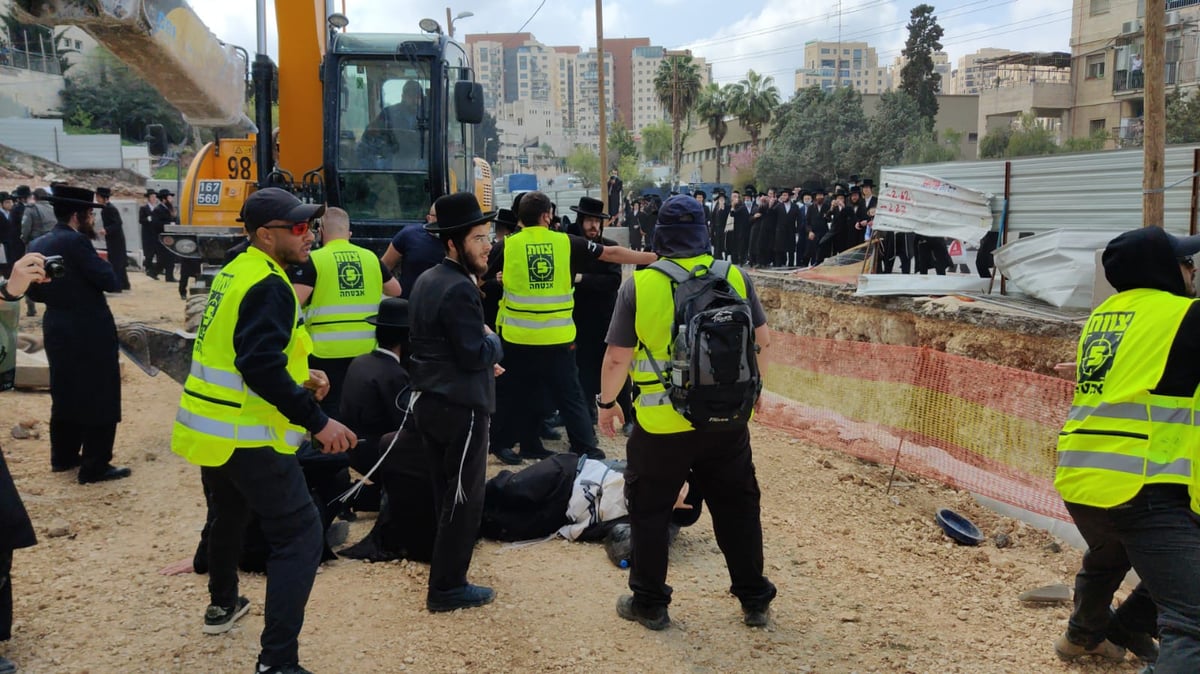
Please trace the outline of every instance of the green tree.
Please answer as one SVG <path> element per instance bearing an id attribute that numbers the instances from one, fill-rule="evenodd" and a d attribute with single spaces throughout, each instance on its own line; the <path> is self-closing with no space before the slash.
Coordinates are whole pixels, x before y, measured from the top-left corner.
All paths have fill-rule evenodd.
<path id="1" fill-rule="evenodd" d="M 697 102 L 701 87 L 701 81 L 699 69 L 689 54 L 667 56 L 661 61 L 654 80 L 655 92 L 659 102 L 665 107 L 671 116 L 673 135 L 672 153 L 673 163 L 672 178 L 678 183 L 683 147 L 682 125 Z"/>
<path id="2" fill-rule="evenodd" d="M 756 153 L 761 150 L 760 139 L 764 127 L 771 121 L 780 105 L 780 93 L 774 82 L 773 77 L 764 77 L 753 70 L 749 70 L 745 79 L 734 85 L 730 92 L 730 111 L 738 120 L 740 125 L 750 135 L 752 147 Z"/>
<path id="3" fill-rule="evenodd" d="M 585 189 L 599 184 L 601 179 L 600 160 L 598 154 L 587 146 L 576 146 L 566 159 L 566 168 L 579 177 Z"/>
<path id="4" fill-rule="evenodd" d="M 183 118 L 162 96 L 156 89 L 140 78 L 129 68 L 100 48 L 93 56 L 96 61 L 90 72 L 84 75 L 66 78 L 62 96 L 62 110 L 64 118 L 75 123 L 86 122 L 91 129 L 120 134 L 123 139 L 135 142 L 143 142 L 147 124 L 162 124 L 172 142 L 178 143 L 187 140 L 187 130 Z"/>
<path id="5" fill-rule="evenodd" d="M 648 162 L 663 163 L 671 156 L 672 148 L 672 126 L 664 121 L 660 121 L 642 128 L 642 155 Z"/>
<path id="6" fill-rule="evenodd" d="M 635 165 L 638 154 L 638 149 L 636 141 L 631 133 L 621 120 L 618 118 L 610 124 L 607 139 L 609 167 L 618 167 L 621 161 L 627 157 L 633 158 Z"/>
<path id="7" fill-rule="evenodd" d="M 1072 137 L 1067 139 L 1062 146 L 1062 151 L 1067 152 L 1085 152 L 1102 150 L 1108 142 L 1109 138 L 1108 134 L 1102 130 L 1098 130 L 1086 137 Z"/>
<path id="8" fill-rule="evenodd" d="M 913 97 L 916 101 L 922 116 L 925 120 L 926 130 L 932 131 L 938 108 L 937 94 L 940 90 L 941 75 L 934 71 L 933 54 L 942 49 L 941 39 L 944 32 L 933 13 L 934 7 L 927 4 L 920 4 L 912 9 L 908 26 L 909 34 L 902 53 L 908 60 L 901 72 L 901 83 L 899 88 Z"/>
<path id="9" fill-rule="evenodd" d="M 727 85 L 723 87 L 715 83 L 709 83 L 701 92 L 696 108 L 697 115 L 706 126 L 709 135 L 716 145 L 716 182 L 721 183 L 722 153 L 722 143 L 728 131 L 728 125 L 725 118 L 730 114 L 730 100 L 734 85 Z"/>
<path id="10" fill-rule="evenodd" d="M 916 135 L 909 138 L 903 156 L 902 164 L 920 164 L 953 161 L 961 158 L 960 144 L 963 133 L 952 130 L 946 130 L 940 140 L 935 133 L 923 131 Z"/>
<path id="11" fill-rule="evenodd" d="M 1168 94 L 1165 114 L 1166 118 L 1166 140 L 1168 144 L 1200 142 L 1200 90 L 1194 91 L 1190 97 L 1186 96 L 1176 87 L 1173 91 Z"/>
<path id="12" fill-rule="evenodd" d="M 979 153 L 982 159 L 1006 157 L 1009 142 L 1014 132 L 1011 126 L 1005 126 L 990 131 L 981 139 Z"/>
<path id="13" fill-rule="evenodd" d="M 777 119 L 772 144 L 762 152 L 755 165 L 755 174 L 761 185 L 797 185 L 809 180 L 827 181 L 862 172 L 863 157 L 861 137 L 868 132 L 868 123 L 862 108 L 862 95 L 854 88 L 844 87 L 825 92 L 815 86 L 797 92 L 784 115 Z"/>
<path id="14" fill-rule="evenodd" d="M 1021 114 L 1019 126 L 1010 137 L 1005 155 L 1007 157 L 1034 156 L 1058 153 L 1059 147 L 1052 131 L 1037 123 L 1037 119 L 1032 112 Z"/>
<path id="15" fill-rule="evenodd" d="M 499 160 L 499 135 L 495 115 L 486 112 L 483 120 L 474 131 L 473 142 L 474 155 L 485 159 L 489 164 L 494 166 Z"/>
<path id="16" fill-rule="evenodd" d="M 924 121 L 914 98 L 906 92 L 897 90 L 883 93 L 880 97 L 875 113 L 868 122 L 866 132 L 857 138 L 858 142 L 854 148 L 854 153 L 857 157 L 859 174 L 865 176 L 878 176 L 882 167 L 902 164 L 910 143 L 925 132 Z"/>

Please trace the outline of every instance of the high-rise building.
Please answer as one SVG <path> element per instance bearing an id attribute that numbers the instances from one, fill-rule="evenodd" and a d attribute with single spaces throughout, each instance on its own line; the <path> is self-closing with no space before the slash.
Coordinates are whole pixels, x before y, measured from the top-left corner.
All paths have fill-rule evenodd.
<path id="1" fill-rule="evenodd" d="M 879 66 L 876 50 L 865 42 L 829 42 L 813 40 L 805 43 L 803 66 L 795 71 L 795 86 L 797 90 L 815 86 L 827 91 L 839 86 L 851 86 L 863 93 L 880 93 L 891 87 L 887 69 Z"/>
<path id="2" fill-rule="evenodd" d="M 644 128 L 659 121 L 670 121 L 670 111 L 660 103 L 655 86 L 655 80 L 660 67 L 666 56 L 666 50 L 657 46 L 635 48 L 632 59 L 633 97 L 631 110 L 632 124 L 629 128 L 637 135 Z M 711 65 L 702 57 L 693 56 L 692 61 L 700 76 L 701 87 L 706 86 L 711 80 Z"/>
<path id="3" fill-rule="evenodd" d="M 1144 102 L 1145 19 L 1143 2 L 1123 2 L 1119 0 L 1073 0 L 1071 45 L 1072 71 L 1075 77 L 1073 106 L 1070 116 L 1070 135 L 1078 138 L 1100 133 L 1108 134 L 1117 146 L 1140 145 L 1142 141 Z M 1195 28 L 1200 22 L 1200 0 L 1170 0 L 1166 3 L 1164 56 L 1166 88 L 1189 94 L 1200 86 L 1200 73 L 1197 66 L 1198 50 Z"/>

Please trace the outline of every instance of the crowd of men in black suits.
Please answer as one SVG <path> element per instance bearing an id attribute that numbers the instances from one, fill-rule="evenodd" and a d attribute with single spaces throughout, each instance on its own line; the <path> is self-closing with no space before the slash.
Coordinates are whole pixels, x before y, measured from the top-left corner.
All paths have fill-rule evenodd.
<path id="1" fill-rule="evenodd" d="M 819 265 L 827 258 L 838 255 L 871 241 L 877 201 L 874 181 L 853 176 L 850 182 L 837 184 L 830 191 L 822 187 L 771 188 L 759 193 L 753 184 L 727 195 L 719 187 L 711 197 L 702 191 L 693 192 L 695 198 L 705 205 L 715 255 L 752 268 L 803 268 Z M 943 238 L 879 231 L 873 272 L 893 273 L 899 260 L 899 273 L 926 273 L 931 270 L 941 275 L 954 266 Z M 659 200 L 654 194 L 626 199 L 623 210 L 624 223 L 628 229 L 632 249 L 650 248 Z"/>

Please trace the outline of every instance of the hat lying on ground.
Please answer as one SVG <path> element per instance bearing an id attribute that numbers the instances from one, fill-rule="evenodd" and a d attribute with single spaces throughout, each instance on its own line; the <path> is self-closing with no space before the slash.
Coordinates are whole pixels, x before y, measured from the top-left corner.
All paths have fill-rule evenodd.
<path id="1" fill-rule="evenodd" d="M 301 202 L 296 196 L 280 188 L 264 188 L 255 192 L 248 197 L 243 205 L 238 221 L 243 222 L 247 231 L 251 232 L 275 220 L 279 220 L 291 223 L 311 221 L 325 212 L 325 206 L 321 204 L 309 204 Z"/>

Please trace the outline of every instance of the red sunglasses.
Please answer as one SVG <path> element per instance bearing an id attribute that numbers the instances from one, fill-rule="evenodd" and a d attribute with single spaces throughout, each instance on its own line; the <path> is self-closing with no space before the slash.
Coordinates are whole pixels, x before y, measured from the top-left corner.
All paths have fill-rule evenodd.
<path id="1" fill-rule="evenodd" d="M 288 225 L 284 225 L 264 226 L 264 228 L 273 229 L 288 229 L 295 236 L 302 236 L 309 231 L 315 232 L 319 230 L 319 224 L 315 222 L 310 223 L 306 222 L 298 222 Z"/>

